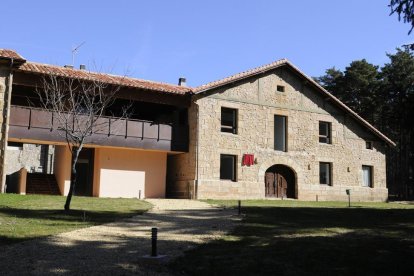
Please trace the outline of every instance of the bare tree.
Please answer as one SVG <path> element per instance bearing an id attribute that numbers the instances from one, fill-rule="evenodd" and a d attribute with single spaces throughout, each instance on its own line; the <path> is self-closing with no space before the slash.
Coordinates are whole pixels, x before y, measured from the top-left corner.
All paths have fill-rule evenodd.
<path id="1" fill-rule="evenodd" d="M 64 207 L 66 211 L 70 210 L 71 199 L 76 187 L 76 166 L 79 155 L 84 145 L 90 143 L 93 134 L 98 132 L 105 128 L 111 121 L 101 119 L 105 116 L 105 112 L 114 102 L 116 93 L 120 87 L 116 85 L 110 85 L 104 82 L 92 79 L 88 80 L 65 78 L 52 75 L 43 78 L 43 83 L 40 89 L 37 89 L 37 93 L 40 99 L 40 103 L 43 108 L 53 113 L 54 124 L 58 124 L 57 131 L 65 140 L 72 156 L 71 161 L 72 168 L 71 173 L 70 189 Z M 123 114 L 118 114 L 116 121 L 127 117 L 127 108 L 123 108 Z"/>

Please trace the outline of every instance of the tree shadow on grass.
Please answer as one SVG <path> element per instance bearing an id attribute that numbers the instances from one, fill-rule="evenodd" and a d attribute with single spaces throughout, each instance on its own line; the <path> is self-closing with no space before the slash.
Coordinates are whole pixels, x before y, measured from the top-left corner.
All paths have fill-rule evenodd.
<path id="1" fill-rule="evenodd" d="M 74 210 L 66 211 L 59 209 L 24 209 L 5 207 L 0 207 L 0 246 L 14 243 L 39 237 L 70 231 L 75 229 L 107 223 L 120 219 L 142 214 L 144 210 L 139 210 L 127 212 L 105 211 L 94 211 Z"/>
<path id="2" fill-rule="evenodd" d="M 272 207 L 244 207 L 245 219 L 229 236 L 214 242 L 189 251 L 184 257 L 177 260 L 171 266 L 176 272 L 192 275 L 335 275 L 409 275 L 413 272 L 412 263 L 414 255 L 414 209 L 380 209 L 358 208 L 294 208 Z"/>
<path id="3" fill-rule="evenodd" d="M 109 222 L 114 220 L 114 218 L 125 217 L 142 214 L 146 211 L 140 210 L 132 210 L 129 212 L 105 211 L 81 210 L 74 209 L 67 211 L 60 209 L 25 209 L 5 207 L 4 208 L 0 207 L 0 214 L 21 218 L 25 218 L 38 219 L 36 218 L 44 219 L 57 220 L 74 221 L 79 220 L 79 218 L 85 219 L 88 217 L 91 221 L 102 222 Z"/>
<path id="4" fill-rule="evenodd" d="M 161 213 L 148 213 L 108 224 L 101 227 L 93 227 L 74 232 L 26 241 L 2 247 L 0 254 L 0 269 L 3 275 L 18 275 L 22 274 L 39 275 L 63 274 L 76 275 L 166 275 L 170 275 L 164 263 L 143 258 L 151 252 L 151 227 L 159 227 L 159 239 L 158 246 L 159 254 L 164 254 L 171 258 L 200 243 L 205 239 L 215 234 L 221 226 L 234 217 L 234 210 L 207 209 L 203 210 L 168 211 Z M 23 216 L 33 217 L 33 213 L 18 213 Z"/>

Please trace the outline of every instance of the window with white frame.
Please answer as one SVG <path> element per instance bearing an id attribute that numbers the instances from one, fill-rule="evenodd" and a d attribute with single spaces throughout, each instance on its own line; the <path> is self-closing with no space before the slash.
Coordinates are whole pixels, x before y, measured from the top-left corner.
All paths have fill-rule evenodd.
<path id="1" fill-rule="evenodd" d="M 330 144 L 332 143 L 331 138 L 331 123 L 329 122 L 319 121 L 319 142 L 322 143 Z"/>
<path id="2" fill-rule="evenodd" d="M 327 162 L 320 162 L 320 184 L 328 185 L 332 185 L 332 167 L 331 163 Z"/>
<path id="3" fill-rule="evenodd" d="M 363 165 L 362 168 L 362 186 L 365 187 L 373 187 L 373 181 L 372 183 L 373 175 L 373 171 L 372 166 Z"/>

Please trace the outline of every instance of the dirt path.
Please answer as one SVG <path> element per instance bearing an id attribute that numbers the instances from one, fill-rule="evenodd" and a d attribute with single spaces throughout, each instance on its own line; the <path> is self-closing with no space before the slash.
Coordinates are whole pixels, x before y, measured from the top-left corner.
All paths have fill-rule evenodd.
<path id="1" fill-rule="evenodd" d="M 146 214 L 108 224 L 86 228 L 41 239 L 33 240 L 2 247 L 0 251 L 0 275 L 51 275 L 55 274 L 80 275 L 168 275 L 162 264 L 180 255 L 183 251 L 202 243 L 216 238 L 233 228 L 237 220 L 236 212 L 234 210 L 215 208 L 203 202 L 186 200 L 153 199 L 149 200 L 155 207 Z M 168 258 L 160 262 L 142 257 L 151 253 L 150 231 L 151 227 L 157 227 L 159 231 L 158 253 L 164 255 Z"/>

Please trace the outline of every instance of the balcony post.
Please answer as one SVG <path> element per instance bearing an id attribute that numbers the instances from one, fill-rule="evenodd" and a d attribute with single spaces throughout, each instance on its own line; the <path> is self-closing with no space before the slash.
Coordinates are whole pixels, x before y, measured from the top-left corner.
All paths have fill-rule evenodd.
<path id="1" fill-rule="evenodd" d="M 128 118 L 126 118 L 125 123 L 125 139 L 127 139 L 128 135 Z"/>
<path id="2" fill-rule="evenodd" d="M 108 138 L 110 136 L 111 130 L 111 118 L 108 118 Z"/>
<path id="3" fill-rule="evenodd" d="M 51 124 L 50 131 L 52 132 L 53 131 L 54 117 L 54 113 L 52 110 L 51 114 L 52 112 Z"/>

